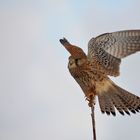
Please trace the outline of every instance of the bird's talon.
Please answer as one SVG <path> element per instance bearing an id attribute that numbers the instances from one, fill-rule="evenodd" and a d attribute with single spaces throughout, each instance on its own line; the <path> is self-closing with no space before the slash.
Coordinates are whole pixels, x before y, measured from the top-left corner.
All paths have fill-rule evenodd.
<path id="1" fill-rule="evenodd" d="M 88 106 L 91 107 L 93 106 L 94 102 L 94 97 L 92 93 L 89 94 L 84 97 L 86 97 L 85 100 L 88 101 Z"/>

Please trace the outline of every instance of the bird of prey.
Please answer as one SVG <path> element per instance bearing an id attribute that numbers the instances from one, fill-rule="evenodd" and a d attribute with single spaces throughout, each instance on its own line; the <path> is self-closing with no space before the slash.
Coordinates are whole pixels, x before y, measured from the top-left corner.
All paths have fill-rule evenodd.
<path id="1" fill-rule="evenodd" d="M 107 115 L 111 114 L 115 116 L 116 114 L 115 110 L 117 109 L 123 116 L 126 112 L 126 114 L 130 115 L 130 112 L 134 113 L 139 112 L 140 108 L 140 97 L 137 96 L 125 90 L 114 83 L 109 77 L 109 76 L 113 76 L 115 77 L 120 75 L 119 68 L 121 61 L 121 59 L 126 57 L 138 51 L 140 51 L 140 30 L 123 30 L 125 31 L 120 31 L 109 33 L 107 33 L 103 34 L 91 39 L 88 43 L 88 54 L 86 55 L 83 50 L 79 47 L 76 46 L 69 43 L 67 39 L 63 38 L 64 39 L 60 39 L 61 44 L 65 47 L 70 54 L 68 66 L 69 71 L 73 77 L 77 82 L 80 86 L 84 93 L 90 107 L 94 107 L 95 103 L 95 98 L 97 95 L 100 107 L 102 113 L 106 113 Z"/>

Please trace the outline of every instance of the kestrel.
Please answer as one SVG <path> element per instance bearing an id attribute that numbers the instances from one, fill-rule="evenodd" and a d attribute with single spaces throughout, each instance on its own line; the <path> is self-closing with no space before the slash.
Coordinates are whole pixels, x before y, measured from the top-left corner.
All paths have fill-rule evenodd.
<path id="1" fill-rule="evenodd" d="M 123 116 L 126 112 L 126 114 L 130 115 L 130 111 L 133 113 L 139 112 L 140 108 L 140 97 L 137 96 L 125 90 L 114 83 L 108 76 L 113 76 L 115 77 L 120 75 L 119 68 L 121 62 L 121 58 L 127 57 L 127 56 L 137 52 L 138 51 L 140 51 L 140 30 L 128 30 L 124 31 L 120 31 L 109 33 L 107 33 L 103 34 L 91 39 L 88 44 L 88 54 L 86 55 L 82 49 L 76 46 L 69 43 L 65 38 L 61 39 L 60 40 L 61 44 L 66 48 L 71 55 L 69 58 L 68 68 L 71 74 L 80 86 L 84 93 L 90 107 L 94 107 L 95 103 L 95 98 L 97 95 L 100 107 L 102 113 L 105 113 L 109 115 L 111 114 L 115 116 L 116 115 L 115 111 L 115 107 Z"/>

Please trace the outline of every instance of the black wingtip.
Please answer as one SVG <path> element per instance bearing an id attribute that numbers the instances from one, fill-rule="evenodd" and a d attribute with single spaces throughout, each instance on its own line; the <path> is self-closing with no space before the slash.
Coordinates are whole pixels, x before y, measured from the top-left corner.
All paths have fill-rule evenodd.
<path id="1" fill-rule="evenodd" d="M 125 111 L 126 114 L 130 116 L 130 112 L 129 111 Z"/>
<path id="2" fill-rule="evenodd" d="M 124 116 L 124 112 L 123 111 L 119 111 L 120 114 Z"/>
<path id="3" fill-rule="evenodd" d="M 106 112 L 102 110 L 100 111 L 104 114 Z"/>
<path id="4" fill-rule="evenodd" d="M 107 113 L 105 114 L 110 115 L 110 112 L 108 111 L 105 112 Z"/>
<path id="5" fill-rule="evenodd" d="M 116 116 L 116 113 L 112 111 L 113 112 L 111 112 L 113 116 Z"/>
<path id="6" fill-rule="evenodd" d="M 136 111 L 134 110 L 129 110 L 133 113 L 136 114 Z"/>
<path id="7" fill-rule="evenodd" d="M 62 45 L 67 44 L 65 43 L 69 43 L 67 39 L 65 38 L 59 40 Z"/>

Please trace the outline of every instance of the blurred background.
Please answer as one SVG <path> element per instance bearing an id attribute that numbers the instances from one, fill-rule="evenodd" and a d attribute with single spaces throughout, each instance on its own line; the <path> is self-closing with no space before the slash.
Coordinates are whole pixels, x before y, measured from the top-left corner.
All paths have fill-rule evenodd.
<path id="1" fill-rule="evenodd" d="M 84 94 L 78 85 L 70 75 L 67 68 L 67 64 L 69 55 L 68 53 L 59 42 L 60 38 L 65 37 L 72 43 L 78 45 L 87 52 L 87 44 L 89 39 L 103 33 L 129 29 L 140 29 L 140 1 L 136 0 L 76 0 L 0 0 L 0 140 L 85 140 L 92 140 L 92 129 L 90 111 L 84 98 Z M 96 117 L 97 139 L 100 140 L 126 140 L 138 140 L 140 136 L 140 114 L 128 116 L 122 116 L 119 114 L 115 117 L 104 115 L 101 113 L 97 102 L 96 107 Z M 140 68 L 140 52 L 123 60 L 121 67 L 121 76 L 117 78 L 111 78 L 120 86 L 137 95 L 140 96 L 140 80 L 139 76 Z"/>

